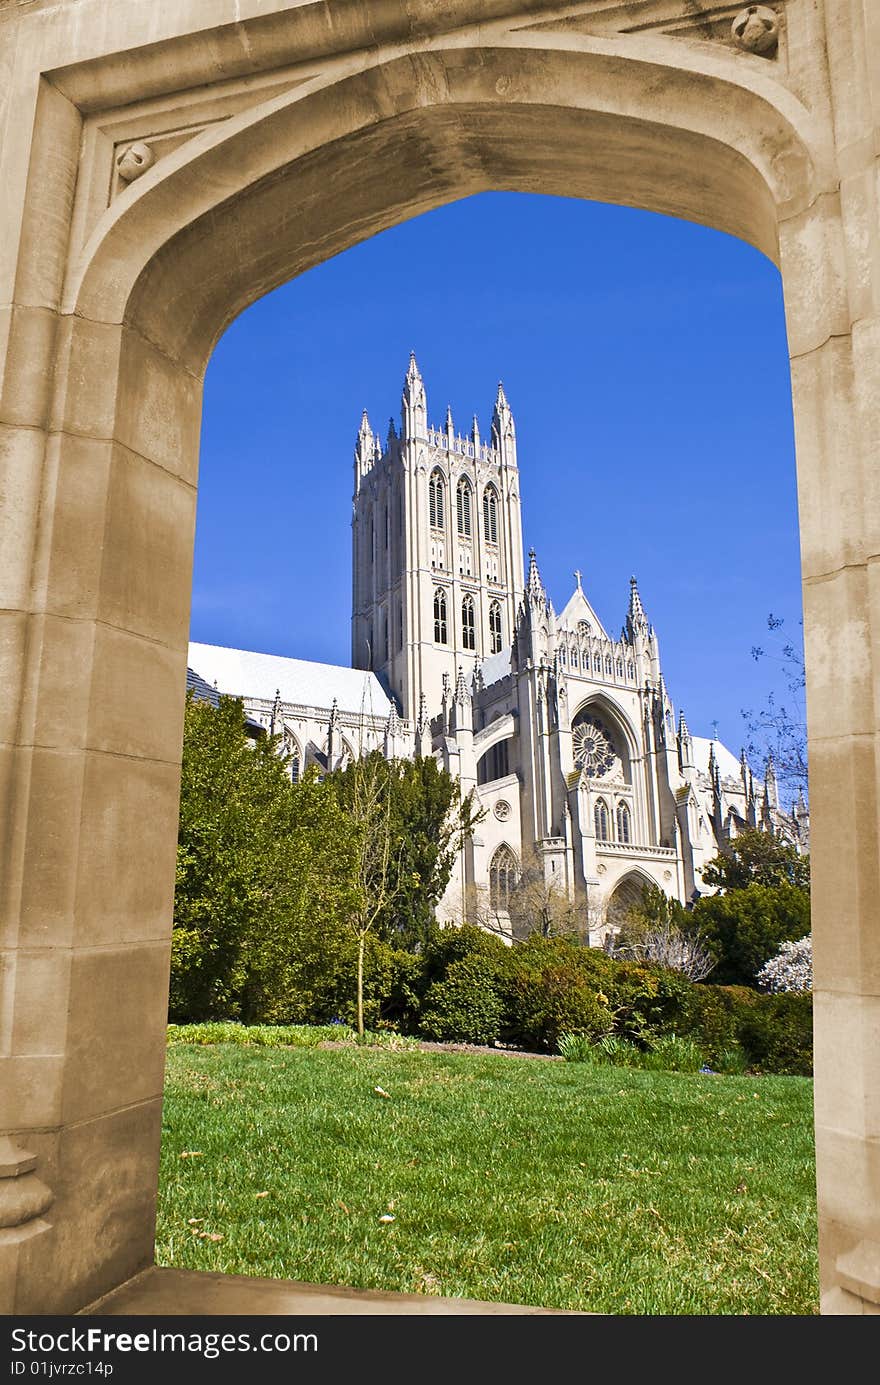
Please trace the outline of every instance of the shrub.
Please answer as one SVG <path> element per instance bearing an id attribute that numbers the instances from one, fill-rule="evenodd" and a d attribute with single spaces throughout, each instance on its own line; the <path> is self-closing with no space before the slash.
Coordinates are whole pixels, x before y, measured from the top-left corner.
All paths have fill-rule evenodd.
<path id="1" fill-rule="evenodd" d="M 742 1047 L 737 1044 L 722 1051 L 716 1061 L 717 1071 L 727 1075 L 744 1075 L 748 1069 L 748 1058 Z"/>
<path id="2" fill-rule="evenodd" d="M 498 970 L 491 958 L 473 953 L 450 963 L 443 980 L 433 982 L 425 994 L 419 1026 L 420 1032 L 426 1037 L 438 1040 L 491 1045 L 498 1037 L 502 1025 L 503 1006 L 498 987 Z"/>
<path id="3" fill-rule="evenodd" d="M 574 1062 L 596 1063 L 600 1061 L 600 1051 L 587 1034 L 580 1033 L 574 1034 L 566 1032 L 560 1036 L 557 1046 L 559 1054 L 567 1061 Z"/>
<path id="4" fill-rule="evenodd" d="M 750 1067 L 759 1072 L 807 1076 L 812 1075 L 812 994 L 807 992 L 757 996 L 754 1004 L 744 1010 L 740 1017 L 738 1039 L 748 1057 Z"/>
<path id="5" fill-rule="evenodd" d="M 349 1026 L 341 1023 L 322 1025 L 245 1025 L 238 1021 L 185 1024 L 170 1023 L 167 1027 L 167 1043 L 173 1044 L 209 1045 L 227 1043 L 242 1047 L 315 1047 L 324 1042 L 357 1043 L 357 1032 Z M 417 1048 L 417 1040 L 386 1030 L 376 1033 L 367 1031 L 366 1040 L 369 1045 L 387 1048 Z"/>
<path id="6" fill-rule="evenodd" d="M 641 1055 L 640 1065 L 643 1069 L 676 1072 L 699 1072 L 704 1065 L 704 1056 L 699 1046 L 691 1039 L 672 1034 L 659 1038 L 648 1052 Z"/>
<path id="7" fill-rule="evenodd" d="M 639 1067 L 644 1054 L 635 1045 L 617 1035 L 612 1034 L 602 1036 L 598 1041 L 595 1046 L 600 1061 L 616 1066 L 629 1067 Z"/>
<path id="8" fill-rule="evenodd" d="M 705 942 L 718 961 L 711 978 L 715 984 L 737 984 L 754 986 L 757 975 L 766 962 L 777 953 L 781 943 L 801 938 L 810 931 L 810 898 L 808 890 L 786 883 L 772 886 L 754 883 L 723 895 L 705 896 L 697 901 L 693 910 L 694 925 L 700 929 Z"/>
<path id="9" fill-rule="evenodd" d="M 505 1017 L 507 1036 L 512 1042 L 537 1050 L 554 1051 L 562 1034 L 567 1032 L 585 1034 L 596 1038 L 611 1031 L 613 1018 L 604 995 L 579 976 L 575 968 L 562 965 L 549 965 L 538 971 L 515 971 L 508 983 L 506 994 Z"/>
<path id="10" fill-rule="evenodd" d="M 795 941 L 784 942 L 776 955 L 767 962 L 758 974 L 757 983 L 762 990 L 772 993 L 811 991 L 813 986 L 813 957 L 811 936 L 807 935 Z"/>

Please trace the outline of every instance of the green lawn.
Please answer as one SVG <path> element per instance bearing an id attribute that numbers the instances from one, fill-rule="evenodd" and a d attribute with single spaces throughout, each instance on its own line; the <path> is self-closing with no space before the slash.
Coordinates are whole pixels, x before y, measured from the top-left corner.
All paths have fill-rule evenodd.
<path id="1" fill-rule="evenodd" d="M 177 1043 L 169 1046 L 157 1244 L 158 1263 L 201 1269 L 620 1314 L 814 1314 L 818 1305 L 811 1081 L 799 1078 L 678 1075 L 521 1058 L 364 1049 L 287 1049 Z"/>

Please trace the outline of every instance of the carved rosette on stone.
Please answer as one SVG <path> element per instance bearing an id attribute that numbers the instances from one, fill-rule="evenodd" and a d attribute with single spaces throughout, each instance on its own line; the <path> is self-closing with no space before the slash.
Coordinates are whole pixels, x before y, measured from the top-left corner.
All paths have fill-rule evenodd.
<path id="1" fill-rule="evenodd" d="M 0 1314 L 8 1315 L 15 1312 L 15 1285 L 20 1251 L 24 1242 L 50 1228 L 41 1216 L 53 1202 L 53 1193 L 35 1174 L 37 1159 L 27 1151 L 18 1148 L 9 1136 L 0 1136 Z"/>
<path id="2" fill-rule="evenodd" d="M 749 5 L 734 18 L 731 28 L 732 35 L 736 43 L 745 51 L 769 57 L 775 52 L 779 41 L 779 18 L 775 11 L 764 5 Z"/>

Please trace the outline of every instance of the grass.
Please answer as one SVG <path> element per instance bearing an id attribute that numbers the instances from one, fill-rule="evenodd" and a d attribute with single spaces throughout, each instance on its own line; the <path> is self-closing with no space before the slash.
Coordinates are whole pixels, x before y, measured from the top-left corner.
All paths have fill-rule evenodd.
<path id="1" fill-rule="evenodd" d="M 655 1072 L 491 1055 L 479 1056 L 351 1047 L 330 1050 L 175 1043 L 169 1046 L 157 1240 L 158 1263 L 208 1270 L 618 1314 L 814 1314 L 818 1309 L 811 1081 L 792 1077 L 726 1077 Z"/>

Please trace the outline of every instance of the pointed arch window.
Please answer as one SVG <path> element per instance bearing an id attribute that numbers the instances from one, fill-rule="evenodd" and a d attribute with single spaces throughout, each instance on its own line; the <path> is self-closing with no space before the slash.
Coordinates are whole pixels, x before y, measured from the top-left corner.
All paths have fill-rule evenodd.
<path id="1" fill-rule="evenodd" d="M 429 516 L 430 526 L 441 531 L 444 527 L 445 493 L 445 484 L 442 474 L 435 470 L 431 475 L 429 482 Z"/>
<path id="2" fill-rule="evenodd" d="M 611 656 L 607 654 L 605 661 L 605 669 L 606 675 L 611 676 L 613 671 L 613 665 Z"/>
<path id="3" fill-rule="evenodd" d="M 617 807 L 616 817 L 617 821 L 617 838 L 620 843 L 627 844 L 631 843 L 631 819 L 629 807 L 626 803 L 620 802 Z"/>
<path id="4" fill-rule="evenodd" d="M 495 910 L 508 910 L 511 896 L 516 888 L 517 882 L 517 863 L 513 852 L 509 846 L 503 844 L 498 847 L 491 860 L 489 874 L 490 896 L 490 907 Z"/>
<path id="5" fill-rule="evenodd" d="M 445 645 L 447 641 L 447 604 L 445 591 L 441 588 L 436 588 L 434 594 L 434 639 L 436 643 Z"/>
<path id="6" fill-rule="evenodd" d="M 462 644 L 464 649 L 472 651 L 476 649 L 475 628 L 475 610 L 473 597 L 467 593 L 462 600 Z"/>
<path id="7" fill-rule="evenodd" d="M 498 524 L 497 520 L 498 500 L 494 487 L 488 486 L 485 490 L 483 496 L 483 512 L 484 534 L 485 541 L 490 544 L 497 545 L 498 539 Z"/>
<path id="8" fill-rule="evenodd" d="M 594 810 L 595 828 L 595 835 L 598 840 L 607 841 L 609 838 L 609 818 L 607 805 L 603 799 L 599 799 L 596 804 Z"/>
<path id="9" fill-rule="evenodd" d="M 295 784 L 299 782 L 301 775 L 301 760 L 299 748 L 294 738 L 289 732 L 285 732 L 282 741 L 282 753 L 288 757 L 287 770 L 291 780 Z"/>
<path id="10" fill-rule="evenodd" d="M 463 477 L 458 483 L 456 497 L 457 532 L 461 537 L 472 538 L 472 495 L 470 483 Z"/>
<path id="11" fill-rule="evenodd" d="M 621 678 L 623 677 L 624 669 L 623 660 L 619 657 L 616 662 L 616 670 L 617 676 Z"/>
<path id="12" fill-rule="evenodd" d="M 496 601 L 491 601 L 489 608 L 490 652 L 494 654 L 500 652 L 502 648 L 502 619 L 500 603 Z"/>

